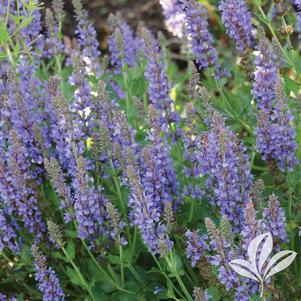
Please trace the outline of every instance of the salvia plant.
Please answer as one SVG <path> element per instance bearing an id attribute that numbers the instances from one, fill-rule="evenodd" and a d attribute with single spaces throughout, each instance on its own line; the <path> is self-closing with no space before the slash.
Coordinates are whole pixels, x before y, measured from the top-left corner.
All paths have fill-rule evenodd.
<path id="1" fill-rule="evenodd" d="M 119 14 L 109 14 L 107 21 L 107 50 L 103 46 L 87 9 L 80 0 L 69 1 L 68 8 L 72 5 L 75 30 L 71 44 L 65 36 L 66 16 L 64 0 L 53 0 L 49 8 L 35 0 L 0 0 L 0 300 L 35 300 L 154 301 L 158 300 L 213 301 L 301 300 L 301 74 L 300 38 L 301 34 L 301 0 L 156 0 L 164 18 L 162 28 L 166 35 L 153 31 L 143 19 L 135 29 Z"/>

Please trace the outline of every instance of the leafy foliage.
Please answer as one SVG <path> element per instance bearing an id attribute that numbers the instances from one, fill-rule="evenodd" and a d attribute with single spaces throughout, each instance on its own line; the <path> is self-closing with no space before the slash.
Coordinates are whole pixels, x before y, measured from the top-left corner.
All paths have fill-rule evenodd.
<path id="1" fill-rule="evenodd" d="M 301 189 L 300 176 L 301 144 L 300 107 L 300 3 L 296 1 L 231 1 L 160 0 L 167 28 L 181 46 L 179 52 L 173 53 L 169 39 L 144 28 L 136 32 L 123 20 L 112 14 L 109 18 L 109 56 L 100 53 L 96 32 L 80 0 L 73 0 L 76 28 L 74 45 L 67 44 L 62 33 L 65 15 L 62 0 L 53 0 L 53 8 L 46 10 L 34 0 L 3 0 L 0 5 L 0 290 L 0 300 L 187 300 L 301 300 L 300 240 L 301 212 L 300 199 Z M 248 259 L 248 246 L 259 235 L 263 243 L 255 248 L 271 247 L 259 269 L 276 271 L 280 260 L 289 254 L 291 267 L 272 277 L 265 287 L 252 273 L 252 266 Z M 252 279 L 240 277 L 230 266 L 236 264 L 234 269 Z M 265 262 L 272 262 L 274 266 L 265 267 Z M 264 241 L 263 233 L 267 233 L 269 241 Z M 256 265 L 256 257 L 250 261 Z M 260 277 L 262 271 L 255 269 Z"/>

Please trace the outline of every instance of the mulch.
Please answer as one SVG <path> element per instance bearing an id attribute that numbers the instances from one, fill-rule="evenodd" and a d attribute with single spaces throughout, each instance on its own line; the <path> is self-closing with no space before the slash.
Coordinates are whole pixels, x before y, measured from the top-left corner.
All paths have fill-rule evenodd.
<path id="1" fill-rule="evenodd" d="M 155 32 L 162 31 L 167 34 L 164 28 L 163 16 L 159 2 L 159 0 L 86 0 L 82 0 L 84 7 L 88 12 L 90 19 L 93 23 L 97 31 L 101 49 L 103 52 L 107 52 L 107 45 L 108 37 L 110 33 L 107 24 L 107 19 L 110 13 L 119 14 L 133 29 L 137 29 L 139 25 L 144 25 Z M 76 25 L 74 18 L 72 0 L 65 0 L 65 5 L 66 17 L 63 32 L 65 35 L 72 39 L 74 36 L 74 32 Z M 52 0 L 44 0 L 43 2 L 47 8 L 51 5 Z"/>

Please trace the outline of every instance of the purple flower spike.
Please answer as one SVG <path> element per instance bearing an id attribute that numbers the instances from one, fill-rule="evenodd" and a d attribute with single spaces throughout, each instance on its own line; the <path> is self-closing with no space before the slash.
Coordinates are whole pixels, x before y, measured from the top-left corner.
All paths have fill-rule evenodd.
<path id="1" fill-rule="evenodd" d="M 35 234 L 37 238 L 40 238 L 45 231 L 45 225 L 41 217 L 41 213 L 38 207 L 38 203 L 34 190 L 29 183 L 34 179 L 31 170 L 30 171 L 31 164 L 27 150 L 21 143 L 19 138 L 16 132 L 11 131 L 9 141 L 10 145 L 8 148 L 6 157 L 0 159 L 0 189 L 1 195 L 9 213 L 16 213 L 24 224 L 29 233 Z"/>
<path id="2" fill-rule="evenodd" d="M 75 191 L 74 200 L 74 206 L 75 214 L 78 225 L 78 234 L 79 238 L 86 239 L 93 245 L 94 240 L 100 236 L 105 234 L 105 231 L 103 227 L 105 217 L 104 210 L 104 205 L 106 201 L 100 190 L 97 191 L 93 184 L 93 179 L 88 176 L 87 169 L 85 160 L 82 156 L 77 159 L 77 174 L 74 180 L 73 185 Z"/>
<path id="3" fill-rule="evenodd" d="M 192 231 L 188 230 L 185 235 L 186 237 L 187 243 L 186 252 L 188 259 L 190 259 L 193 267 L 197 264 L 201 257 L 202 257 L 205 250 L 209 250 L 209 248 L 206 242 L 206 240 L 209 238 L 205 235 L 201 236 L 198 230 L 194 231 Z"/>
<path id="4" fill-rule="evenodd" d="M 32 254 L 34 258 L 35 274 L 35 279 L 38 283 L 38 289 L 42 292 L 43 296 L 43 301 L 65 301 L 65 296 L 55 272 L 51 267 L 47 267 L 46 262 L 46 257 L 42 254 L 37 246 L 33 244 L 32 249 Z"/>
<path id="5" fill-rule="evenodd" d="M 255 62 L 256 69 L 254 75 L 254 79 L 252 93 L 258 104 L 258 108 L 261 110 L 264 109 L 270 111 L 276 98 L 276 83 L 278 76 L 278 67 L 276 63 L 276 58 L 274 52 L 268 42 L 266 38 L 262 37 L 258 47 L 258 53 Z"/>
<path id="6" fill-rule="evenodd" d="M 180 130 L 177 124 L 179 121 L 179 117 L 177 111 L 173 109 L 174 101 L 170 98 L 169 93 L 169 87 L 167 75 L 164 68 L 163 61 L 162 53 L 160 48 L 157 42 L 151 33 L 145 27 L 142 32 L 142 36 L 144 41 L 144 50 L 147 60 L 147 65 L 145 75 L 149 82 L 148 93 L 150 102 L 153 106 L 160 114 L 158 122 L 163 132 L 167 132 L 173 122 L 176 124 L 176 129 L 174 134 L 173 132 L 173 137 L 179 134 Z"/>
<path id="7" fill-rule="evenodd" d="M 84 10 L 82 5 L 81 0 L 72 0 L 73 4 L 75 8 L 77 27 L 76 32 L 78 45 L 81 51 L 83 61 L 84 61 L 86 66 L 88 70 L 87 71 L 95 73 L 96 76 L 99 76 L 101 71 L 100 62 L 99 63 L 101 53 L 99 50 L 99 44 L 97 38 L 97 34 L 95 29 L 93 25 L 89 20 L 87 11 Z"/>
<path id="8" fill-rule="evenodd" d="M 235 40 L 237 49 L 239 53 L 243 53 L 246 50 L 251 47 L 252 37 L 253 39 L 252 32 L 252 27 L 251 14 L 248 9 L 245 0 L 222 0 L 220 4 L 219 9 L 222 14 L 222 21 L 226 29 L 227 33 L 231 38 Z"/>
<path id="9" fill-rule="evenodd" d="M 263 227 L 266 232 L 271 232 L 272 236 L 278 239 L 279 241 L 277 242 L 288 242 L 288 239 L 286 231 L 286 221 L 284 209 L 280 207 L 280 204 L 277 197 L 273 194 L 269 196 L 269 198 L 268 207 L 263 209 Z"/>
<path id="10" fill-rule="evenodd" d="M 256 214 L 253 202 L 250 200 L 246 205 L 244 212 L 244 224 L 241 232 L 242 240 L 242 247 L 244 251 L 247 251 L 249 244 L 257 235 L 261 234 L 261 226 L 260 222 L 256 220 Z"/>
<path id="11" fill-rule="evenodd" d="M 248 202 L 250 190 L 252 186 L 252 176 L 250 172 L 250 168 L 249 159 L 244 146 L 238 139 L 236 135 L 228 129 L 223 118 L 220 113 L 214 111 L 209 132 L 205 132 L 198 138 L 196 155 L 200 163 L 201 173 L 206 176 L 206 186 L 210 202 L 219 207 L 222 215 L 226 215 L 235 225 L 235 230 L 239 232 L 243 219 L 243 209 L 246 202 Z"/>
<path id="12" fill-rule="evenodd" d="M 170 200 L 170 196 L 168 191 L 168 187 L 160 185 L 162 178 L 158 178 L 158 174 L 153 174 L 153 169 L 150 167 L 160 164 L 160 159 L 154 154 L 156 157 L 150 157 L 147 155 L 148 162 L 141 168 L 136 154 L 133 153 L 132 149 L 128 147 L 126 150 L 127 179 L 131 189 L 129 202 L 129 206 L 131 209 L 130 216 L 132 223 L 138 226 L 143 240 L 153 254 L 160 254 L 163 256 L 169 252 L 173 248 L 173 243 L 169 237 L 173 220 L 173 204 Z M 144 157 L 151 151 L 156 151 L 149 149 L 150 150 L 145 149 L 144 153 Z M 164 168 L 165 161 L 162 161 L 163 166 L 161 166 L 157 172 L 162 172 L 161 168 Z M 143 152 L 139 156 L 143 157 Z M 152 163 L 148 161 L 152 159 Z M 150 148 L 157 146 L 153 145 Z"/>
<path id="13" fill-rule="evenodd" d="M 7 214 L 6 210 L 0 209 L 0 251 L 1 253 L 6 246 L 9 249 L 13 252 L 18 253 L 20 252 L 20 245 L 16 230 L 17 227 L 18 229 L 18 226 L 14 220 Z"/>
<path id="14" fill-rule="evenodd" d="M 282 88 L 282 84 L 279 79 L 276 84 L 277 92 L 277 97 L 276 102 L 270 112 L 263 110 L 259 111 L 259 122 L 258 126 L 255 130 L 255 134 L 256 136 L 258 149 L 262 155 L 263 159 L 269 161 L 274 160 L 282 172 L 287 170 L 292 171 L 294 167 L 298 162 L 296 156 L 297 143 L 296 142 L 296 131 L 292 124 L 293 120 L 293 116 L 287 106 L 286 101 L 286 97 Z"/>
<path id="15" fill-rule="evenodd" d="M 191 48 L 193 53 L 196 58 L 196 63 L 200 69 L 218 65 L 218 59 L 216 51 L 212 44 L 213 44 L 213 38 L 209 31 L 209 26 L 208 22 L 207 11 L 204 6 L 204 5 L 199 3 L 194 0 L 181 0 L 180 3 L 185 16 L 185 32 L 189 39 Z"/>
<path id="16" fill-rule="evenodd" d="M 140 38 L 135 37 L 133 32 L 129 25 L 125 21 L 121 20 L 116 16 L 110 15 L 109 19 L 109 23 L 111 28 L 112 34 L 109 39 L 109 48 L 111 55 L 111 63 L 115 68 L 116 73 L 121 73 L 122 64 L 126 64 L 127 66 L 132 67 L 137 63 L 138 57 L 137 58 L 138 51 L 141 46 L 142 42 Z"/>

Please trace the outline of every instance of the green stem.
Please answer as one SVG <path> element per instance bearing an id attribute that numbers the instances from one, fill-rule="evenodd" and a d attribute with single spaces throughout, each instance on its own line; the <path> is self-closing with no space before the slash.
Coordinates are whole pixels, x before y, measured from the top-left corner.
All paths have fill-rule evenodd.
<path id="1" fill-rule="evenodd" d="M 111 271 L 112 276 L 115 278 L 116 282 L 113 280 L 111 278 L 106 272 L 99 264 L 93 255 L 84 241 L 82 240 L 83 245 L 86 250 L 90 256 L 92 260 L 95 264 L 98 269 L 102 274 L 105 280 L 109 282 L 112 286 L 116 288 L 117 290 L 125 292 L 132 294 L 136 294 L 133 291 L 127 290 L 119 286 L 118 279 L 117 279 L 115 274 L 110 264 L 108 264 L 108 267 Z"/>
<path id="2" fill-rule="evenodd" d="M 191 222 L 193 218 L 195 206 L 194 202 L 192 199 L 191 203 L 189 217 L 189 222 Z"/>
<path id="3" fill-rule="evenodd" d="M 185 265 L 188 270 L 189 274 L 191 277 L 192 283 L 196 286 L 199 280 L 198 277 L 192 268 L 190 263 L 188 261 L 186 257 L 184 257 L 184 261 Z M 183 246 L 185 246 L 185 241 L 182 236 L 178 238 L 176 236 L 176 242 L 179 248 L 179 249 L 183 249 Z"/>
<path id="4" fill-rule="evenodd" d="M 69 255 L 64 247 L 62 246 L 61 248 L 66 257 L 71 264 L 72 266 L 76 272 L 81 282 L 83 287 L 89 294 L 92 300 L 96 300 L 93 295 L 90 288 L 89 289 L 89 285 L 85 279 L 77 266 Z"/>
<path id="5" fill-rule="evenodd" d="M 146 93 L 144 93 L 143 97 L 144 111 L 146 115 L 148 111 L 148 94 Z"/>
<path id="6" fill-rule="evenodd" d="M 286 37 L 287 44 L 290 50 L 291 49 L 293 48 L 289 35 L 288 34 Z M 281 19 L 282 25 L 285 27 L 287 27 L 286 21 L 284 16 L 282 16 Z"/>
<path id="7" fill-rule="evenodd" d="M 121 281 L 121 285 L 123 289 L 124 286 L 124 267 L 123 252 L 122 246 L 120 243 L 119 247 L 120 261 L 120 265 Z"/>
<path id="8" fill-rule="evenodd" d="M 251 164 L 251 169 L 254 170 L 262 171 L 266 171 L 268 169 L 266 167 L 258 166 L 254 164 L 252 166 Z"/>
<path id="9" fill-rule="evenodd" d="M 8 264 L 12 262 L 12 260 L 10 260 L 8 256 L 3 252 L 1 252 L 0 254 L 4 259 L 5 257 L 5 259 L 8 263 Z"/>
<path id="10" fill-rule="evenodd" d="M 192 200 L 190 205 L 189 222 L 191 222 L 193 218 L 194 212 L 195 204 L 194 200 Z M 182 151 L 178 140 L 176 140 L 176 144 L 178 155 L 181 163 L 183 160 L 183 153 Z M 188 187 L 188 182 L 186 177 L 184 177 L 184 182 L 186 187 Z M 175 128 L 174 130 L 170 124 L 169 126 L 173 131 L 175 135 L 176 133 Z M 168 112 L 166 109 L 166 113 L 168 116 Z"/>
<path id="11" fill-rule="evenodd" d="M 111 278 L 102 267 L 101 267 L 96 259 L 88 247 L 86 243 L 82 238 L 81 241 L 85 249 L 95 265 L 100 272 L 103 276 L 105 280 L 109 282 L 112 286 L 119 290 L 120 290 L 120 288 L 117 279 L 113 280 Z"/>
<path id="12" fill-rule="evenodd" d="M 108 269 L 109 268 L 113 278 L 114 278 L 114 280 L 109 276 L 105 270 L 101 267 L 96 259 L 88 247 L 86 243 L 82 238 L 81 240 L 82 244 L 90 257 L 99 271 L 103 276 L 105 280 L 118 290 L 132 294 L 134 294 L 134 292 L 130 291 L 125 289 L 119 285 L 118 280 L 110 264 L 108 265 Z M 77 226 L 75 222 L 74 221 L 74 225 L 77 230 Z"/>
<path id="13" fill-rule="evenodd" d="M 57 69 L 57 73 L 61 78 L 62 73 L 62 69 L 60 59 L 58 54 L 57 56 L 56 54 L 55 59 Z"/>
<path id="14" fill-rule="evenodd" d="M 123 215 L 127 226 L 126 227 L 126 233 L 130 248 L 132 248 L 132 244 L 130 230 L 128 225 L 130 224 L 128 219 L 127 210 L 124 199 L 122 195 L 120 184 L 119 180 L 116 174 L 117 174 L 112 160 L 112 155 L 110 151 L 109 150 L 109 154 L 110 160 L 109 160 L 111 171 L 112 169 L 113 175 L 113 180 L 114 184 L 117 194 L 122 212 Z"/>
<path id="15" fill-rule="evenodd" d="M 230 116 L 233 119 L 239 122 L 246 131 L 250 134 L 252 134 L 251 128 L 250 127 L 246 122 L 239 118 L 239 117 L 235 111 L 232 107 L 231 103 L 223 89 L 219 84 L 218 80 L 215 79 L 216 86 L 220 94 L 223 98 L 228 106 L 231 110 L 231 112 L 230 113 L 227 109 L 227 112 Z"/>
<path id="16" fill-rule="evenodd" d="M 191 264 L 184 259 L 184 264 L 187 269 L 190 272 L 186 275 L 187 277 L 187 278 L 191 284 L 195 286 L 198 282 L 197 277 L 196 279 L 195 274 L 192 268 L 191 269 Z"/>
<path id="17" fill-rule="evenodd" d="M 132 265 L 131 264 L 129 261 L 126 266 L 130 271 L 131 273 L 139 284 L 140 286 L 146 289 L 147 288 L 143 280 Z"/>
<path id="18" fill-rule="evenodd" d="M 131 249 L 131 253 L 130 260 L 132 261 L 133 258 L 135 254 L 133 253 L 136 252 L 136 248 L 138 233 L 138 229 L 136 225 L 135 224 L 134 231 L 133 240 Z"/>
<path id="19" fill-rule="evenodd" d="M 98 189 L 100 185 L 100 171 L 99 162 L 97 162 L 95 163 L 95 167 L 96 171 L 95 169 L 96 177 L 96 188 L 98 191 Z"/>
<path id="20" fill-rule="evenodd" d="M 122 195 L 120 186 L 119 181 L 116 175 L 116 171 L 112 161 L 112 159 L 110 159 L 110 165 L 111 169 L 113 172 L 114 173 L 113 178 L 115 188 L 119 199 L 120 205 L 121 208 L 124 215 L 126 215 L 126 209 Z"/>
<path id="21" fill-rule="evenodd" d="M 126 65 L 124 61 L 124 59 L 122 59 L 122 69 L 123 79 L 125 87 L 126 101 L 126 112 L 129 117 L 130 107 L 130 101 L 131 97 L 130 93 L 129 84 L 128 75 L 126 69 Z"/>
<path id="22" fill-rule="evenodd" d="M 190 295 L 178 272 L 174 267 L 175 267 L 174 256 L 173 257 L 173 253 L 171 250 L 170 255 L 170 259 L 167 257 L 165 257 L 166 260 L 171 269 L 175 276 L 180 287 L 188 301 L 193 301 L 193 299 Z"/>
<path id="23" fill-rule="evenodd" d="M 281 50 L 286 59 L 290 66 L 294 69 L 299 82 L 300 84 L 301 82 L 301 77 L 299 73 L 295 67 L 295 65 L 291 59 L 287 52 L 283 47 L 280 42 L 271 24 L 271 23 L 264 12 L 260 5 L 257 5 L 257 7 L 259 11 L 262 16 L 266 21 L 266 24 L 268 27 L 278 46 Z"/>
<path id="24" fill-rule="evenodd" d="M 107 267 L 111 275 L 114 279 L 117 284 L 118 282 L 118 285 L 120 285 L 119 283 L 119 279 L 117 277 L 115 272 L 110 263 L 109 264 L 108 262 Z"/>
<path id="25" fill-rule="evenodd" d="M 289 225 L 290 239 L 291 249 L 294 250 L 295 250 L 295 243 L 293 227 L 293 190 L 292 192 L 293 179 L 291 178 L 291 174 L 288 170 L 287 175 L 288 194 L 289 196 Z M 295 276 L 299 274 L 298 270 L 298 266 L 296 261 L 294 261 Z"/>
<path id="26" fill-rule="evenodd" d="M 165 278 L 166 280 L 169 284 L 174 290 L 181 298 L 185 298 L 184 297 L 181 293 L 175 286 L 173 283 L 166 274 L 159 262 L 155 256 L 156 255 L 152 255 L 154 260 L 159 268 L 161 272 L 161 273 Z"/>
<path id="27" fill-rule="evenodd" d="M 290 172 L 288 172 L 287 177 L 288 190 L 289 198 L 289 224 L 291 239 L 291 247 L 293 251 L 294 249 L 294 243 L 293 226 L 292 208 L 293 207 L 292 192 L 292 191 L 291 187 L 292 183 L 290 175 Z"/>
<path id="28" fill-rule="evenodd" d="M 9 47 L 6 45 L 5 44 L 4 49 L 9 60 L 12 65 L 15 66 L 14 60 Z"/>
<path id="29" fill-rule="evenodd" d="M 176 144 L 178 155 L 181 163 L 183 160 L 183 153 L 182 151 L 178 140 L 176 140 Z M 193 203 L 195 202 L 191 201 L 190 211 L 189 218 L 189 222 L 191 222 L 193 217 L 195 204 Z M 169 124 L 169 127 L 175 136 L 176 133 L 176 129 L 172 127 L 172 124 Z M 188 184 L 187 179 L 188 178 L 184 177 L 185 186 L 188 187 Z M 166 108 L 165 111 L 166 116 L 169 116 L 168 110 Z"/>
<path id="30" fill-rule="evenodd" d="M 191 222 L 193 218 L 195 206 L 195 200 L 191 200 L 190 205 L 189 222 Z M 176 140 L 176 143 L 178 155 L 180 159 L 180 162 L 184 161 L 183 160 L 183 152 L 181 150 L 180 145 L 178 140 Z M 186 187 L 188 187 L 188 182 L 186 177 L 184 177 L 184 182 Z M 170 126 L 171 128 L 171 125 Z M 175 134 L 175 131 L 174 132 Z"/>
<path id="31" fill-rule="evenodd" d="M 192 301 L 193 301 L 193 299 L 190 295 L 183 282 L 180 276 L 176 273 L 176 278 L 179 284 L 187 299 L 187 300 Z"/>
<path id="32" fill-rule="evenodd" d="M 10 10 L 10 6 L 11 0 L 8 0 L 6 14 L 5 18 L 4 27 L 6 30 L 8 23 L 8 19 Z"/>
<path id="33" fill-rule="evenodd" d="M 256 156 L 256 152 L 253 150 L 251 156 L 251 160 L 250 162 L 251 170 L 254 164 L 254 161 Z"/>
<path id="34" fill-rule="evenodd" d="M 56 56 L 55 54 L 55 64 L 57 69 L 57 73 L 61 80 L 60 81 L 60 88 L 62 93 L 64 93 L 64 85 L 63 80 L 62 67 L 61 63 L 60 56 L 58 53 Z"/>

